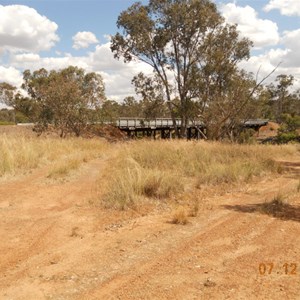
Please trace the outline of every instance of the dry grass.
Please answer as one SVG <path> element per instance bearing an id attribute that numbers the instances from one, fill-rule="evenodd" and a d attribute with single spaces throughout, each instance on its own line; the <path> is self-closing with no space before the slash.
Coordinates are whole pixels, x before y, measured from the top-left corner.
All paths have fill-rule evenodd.
<path id="1" fill-rule="evenodd" d="M 179 192 L 183 191 L 184 186 L 179 175 L 170 173 L 172 172 L 156 169 L 146 169 L 144 168 L 125 152 L 120 152 L 118 157 L 111 162 L 109 169 L 105 172 L 108 183 L 108 190 L 104 198 L 106 206 L 117 208 L 122 210 L 128 207 L 134 207 L 146 198 L 160 199 L 167 198 Z"/>
<path id="2" fill-rule="evenodd" d="M 26 172 L 39 166 L 55 163 L 49 174 L 51 178 L 59 175 L 68 174 L 70 170 L 73 170 L 77 168 L 84 162 L 102 155 L 109 150 L 109 144 L 103 141 L 97 140 L 85 140 L 76 138 L 68 139 L 43 138 L 19 136 L 0 134 L 0 177 L 7 175 L 14 175 L 19 173 Z"/>
<path id="3" fill-rule="evenodd" d="M 184 207 L 178 207 L 175 211 L 172 218 L 171 223 L 173 224 L 186 225 L 188 222 L 188 217 L 186 211 Z"/>
<path id="4" fill-rule="evenodd" d="M 200 202 L 199 198 L 195 197 L 194 200 L 193 202 L 192 200 L 191 207 L 189 212 L 189 216 L 192 217 L 197 217 L 200 207 Z"/>
<path id="5" fill-rule="evenodd" d="M 104 200 L 106 206 L 124 209 L 128 207 L 135 208 L 146 199 L 162 199 L 183 193 L 188 183 L 195 182 L 195 187 L 199 188 L 204 185 L 216 186 L 222 184 L 245 183 L 256 177 L 283 172 L 282 166 L 274 161 L 279 158 L 297 155 L 298 148 L 294 145 L 283 146 L 251 145 L 237 145 L 216 143 L 175 141 L 136 141 L 122 146 L 116 158 L 112 161 L 107 171 L 108 177 L 108 185 Z M 198 205 L 196 202 L 193 215 L 197 214 Z"/>
<path id="6" fill-rule="evenodd" d="M 82 162 L 80 159 L 76 158 L 70 158 L 68 159 L 63 161 L 55 164 L 51 169 L 49 172 L 47 177 L 50 178 L 55 179 L 68 176 L 72 171 L 77 170 L 80 166 Z"/>
<path id="7" fill-rule="evenodd" d="M 295 145 L 280 146 L 266 145 L 238 145 L 202 142 L 172 141 L 137 141 L 113 146 L 102 140 L 73 138 L 67 139 L 45 138 L 1 133 L 0 138 L 0 177 L 8 174 L 15 175 L 42 166 L 51 164 L 48 177 L 56 179 L 68 176 L 75 171 L 84 163 L 92 159 L 105 155 L 111 157 L 110 163 L 105 171 L 99 184 L 102 191 L 101 201 L 105 206 L 119 209 L 136 208 L 146 202 L 157 203 L 172 198 L 180 198 L 186 191 L 205 186 L 225 186 L 235 183 L 245 183 L 256 177 L 283 172 L 282 167 L 274 161 L 299 155 L 299 148 Z M 189 203 L 191 210 L 190 215 L 197 216 L 199 208 L 199 202 Z"/>

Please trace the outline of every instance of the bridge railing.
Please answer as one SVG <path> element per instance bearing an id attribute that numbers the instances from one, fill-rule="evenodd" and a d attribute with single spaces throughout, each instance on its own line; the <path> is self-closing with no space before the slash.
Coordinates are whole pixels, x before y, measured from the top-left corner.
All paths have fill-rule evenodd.
<path id="1" fill-rule="evenodd" d="M 117 120 L 116 125 L 121 128 L 127 127 L 127 128 L 131 127 L 138 128 L 142 128 L 149 127 L 147 128 L 156 127 L 168 127 L 173 126 L 173 123 L 172 119 L 166 118 L 153 119 L 149 120 L 142 118 L 121 118 Z M 180 119 L 176 119 L 176 125 L 180 126 Z"/>
<path id="2" fill-rule="evenodd" d="M 174 127 L 173 120 L 170 118 L 160 118 L 152 119 L 148 120 L 143 118 L 119 118 L 116 122 L 116 126 L 120 128 L 155 128 L 170 127 Z M 193 122 L 189 121 L 188 126 L 199 126 L 204 124 L 200 121 Z M 180 127 L 181 125 L 181 119 L 176 118 L 178 119 L 175 119 L 176 125 L 176 126 Z"/>

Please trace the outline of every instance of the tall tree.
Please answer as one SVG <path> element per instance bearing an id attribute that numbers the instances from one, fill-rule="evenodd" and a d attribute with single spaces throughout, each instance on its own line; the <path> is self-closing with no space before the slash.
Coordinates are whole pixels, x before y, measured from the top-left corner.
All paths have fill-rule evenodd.
<path id="1" fill-rule="evenodd" d="M 97 109 L 99 117 L 98 120 L 100 120 L 104 122 L 114 122 L 120 117 L 121 105 L 117 102 L 113 100 L 106 100 L 106 102 L 105 100 L 98 111 Z"/>
<path id="2" fill-rule="evenodd" d="M 297 95 L 291 91 L 294 83 L 294 76 L 290 75 L 281 74 L 276 77 L 275 84 L 271 83 L 268 87 L 269 92 L 271 97 L 271 105 L 272 105 L 276 121 L 280 123 L 283 121 L 283 114 L 292 114 L 295 112 L 293 108 L 293 102 L 296 101 Z"/>
<path id="3" fill-rule="evenodd" d="M 8 106 L 13 106 L 15 94 L 16 92 L 16 87 L 15 87 L 8 83 L 4 82 L 0 82 L 0 103 L 2 103 Z"/>
<path id="4" fill-rule="evenodd" d="M 104 91 L 104 85 L 101 75 L 94 73 L 87 73 L 81 68 L 71 66 L 58 71 L 41 69 L 32 73 L 28 70 L 24 71 L 24 83 L 22 87 L 27 91 L 36 109 L 36 121 L 39 129 L 43 131 L 49 124 L 53 124 L 60 132 L 61 137 L 65 137 L 69 133 L 73 133 L 78 137 L 91 119 L 91 111 L 97 109 L 101 104 L 105 98 Z"/>
<path id="5" fill-rule="evenodd" d="M 152 90 L 157 91 L 157 87 L 162 87 L 164 91 L 161 95 L 166 102 L 175 126 L 175 111 L 180 113 L 182 126 L 179 135 L 183 137 L 186 133 L 186 126 L 194 113 L 195 101 L 201 102 L 202 107 L 208 107 L 208 101 L 212 101 L 211 92 L 211 85 L 215 89 L 219 89 L 219 98 L 221 97 L 228 78 L 236 73 L 238 62 L 249 57 L 250 41 L 246 39 L 240 39 L 235 26 L 224 25 L 224 20 L 218 12 L 215 4 L 208 0 L 150 0 L 148 6 L 137 2 L 120 14 L 116 25 L 123 31 L 112 37 L 111 49 L 117 59 L 123 57 L 125 62 L 137 59 L 152 66 L 155 74 L 154 79 L 150 78 L 154 86 Z"/>
<path id="6" fill-rule="evenodd" d="M 142 106 L 141 108 L 141 103 L 131 96 L 127 96 L 123 101 L 121 107 L 121 117 L 133 117 L 131 118 L 138 117 L 143 117 Z"/>
<path id="7" fill-rule="evenodd" d="M 132 82 L 135 86 L 136 93 L 142 97 L 142 101 L 140 102 L 142 115 L 145 119 L 150 119 L 162 117 L 166 117 L 166 106 L 164 100 L 164 90 L 162 86 L 158 84 L 160 82 L 158 78 L 152 78 L 146 77 L 143 73 L 139 73 L 138 75 L 133 78 Z M 172 115 L 175 116 L 175 112 L 172 112 Z"/>

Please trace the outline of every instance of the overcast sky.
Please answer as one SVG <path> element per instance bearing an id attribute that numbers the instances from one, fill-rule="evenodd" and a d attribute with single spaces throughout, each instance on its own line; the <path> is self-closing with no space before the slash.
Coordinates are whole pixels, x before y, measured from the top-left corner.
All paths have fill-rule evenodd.
<path id="1" fill-rule="evenodd" d="M 130 0 L 20 0 L 14 1 L 0 0 L 0 82 L 5 81 L 17 86 L 22 83 L 22 70 L 27 69 L 36 70 L 43 67 L 50 70 L 63 68 L 69 65 L 76 65 L 90 71 L 100 72 L 104 79 L 106 87 L 106 94 L 108 98 L 120 101 L 134 93 L 131 83 L 132 77 L 140 71 L 150 70 L 147 66 L 137 63 L 125 64 L 114 59 L 109 48 L 109 35 L 113 35 L 117 32 L 116 23 L 118 15 L 136 1 Z M 241 34 L 251 39 L 254 43 L 251 59 L 242 65 L 245 69 L 255 73 L 259 70 L 259 79 L 274 69 L 277 64 L 281 62 L 280 66 L 277 70 L 275 76 L 281 74 L 292 74 L 297 80 L 296 85 L 300 87 L 300 0 L 225 0 L 221 1 L 215 0 L 221 13 L 229 23 L 236 23 Z M 146 5 L 147 0 L 142 1 Z"/>

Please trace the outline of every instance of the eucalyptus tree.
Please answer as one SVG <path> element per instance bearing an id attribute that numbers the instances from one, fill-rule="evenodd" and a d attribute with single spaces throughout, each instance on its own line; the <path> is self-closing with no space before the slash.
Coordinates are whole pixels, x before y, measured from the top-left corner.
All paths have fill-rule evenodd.
<path id="1" fill-rule="evenodd" d="M 141 93 L 143 82 L 147 86 L 152 85 L 153 98 L 159 97 L 166 102 L 175 126 L 176 112 L 180 114 L 182 125 L 178 136 L 185 136 L 188 121 L 196 115 L 205 120 L 208 111 L 212 108 L 215 101 L 221 101 L 225 96 L 228 101 L 231 91 L 227 91 L 228 83 L 234 78 L 247 77 L 238 71 L 237 65 L 240 61 L 249 57 L 251 42 L 244 38 L 239 37 L 236 27 L 225 24 L 223 18 L 217 10 L 216 5 L 208 0 L 150 0 L 148 5 L 142 5 L 139 1 L 120 14 L 117 23 L 120 32 L 112 37 L 111 49 L 117 59 L 123 58 L 126 63 L 136 59 L 150 65 L 153 69 L 154 74 L 147 81 L 145 75 L 140 75 L 133 80 Z M 222 125 L 227 122 L 229 118 L 227 113 Z"/>
<path id="2" fill-rule="evenodd" d="M 8 106 L 13 106 L 14 99 L 16 91 L 16 87 L 15 87 L 8 83 L 4 82 L 0 82 L 0 103 L 4 104 Z"/>
<path id="3" fill-rule="evenodd" d="M 271 100 L 270 102 L 273 109 L 274 115 L 277 122 L 281 123 L 283 120 L 283 114 L 295 114 L 299 113 L 299 99 L 296 92 L 293 92 L 293 87 L 295 79 L 292 75 L 281 74 L 276 77 L 274 84 L 273 82 L 267 87 L 270 94 Z M 297 108 L 298 105 L 298 110 Z"/>
<path id="4" fill-rule="evenodd" d="M 36 113 L 35 120 L 37 124 L 37 128 L 41 131 L 45 130 L 51 123 L 56 129 L 60 130 L 60 136 L 65 137 L 69 132 L 79 136 L 83 130 L 92 119 L 93 111 L 99 108 L 105 98 L 104 89 L 104 85 L 101 75 L 94 73 L 87 73 L 82 69 L 77 67 L 69 66 L 69 67 L 58 71 L 54 70 L 50 71 L 43 69 L 37 70 L 32 73 L 28 70 L 23 72 L 24 83 L 22 86 L 27 92 L 29 96 Z"/>

